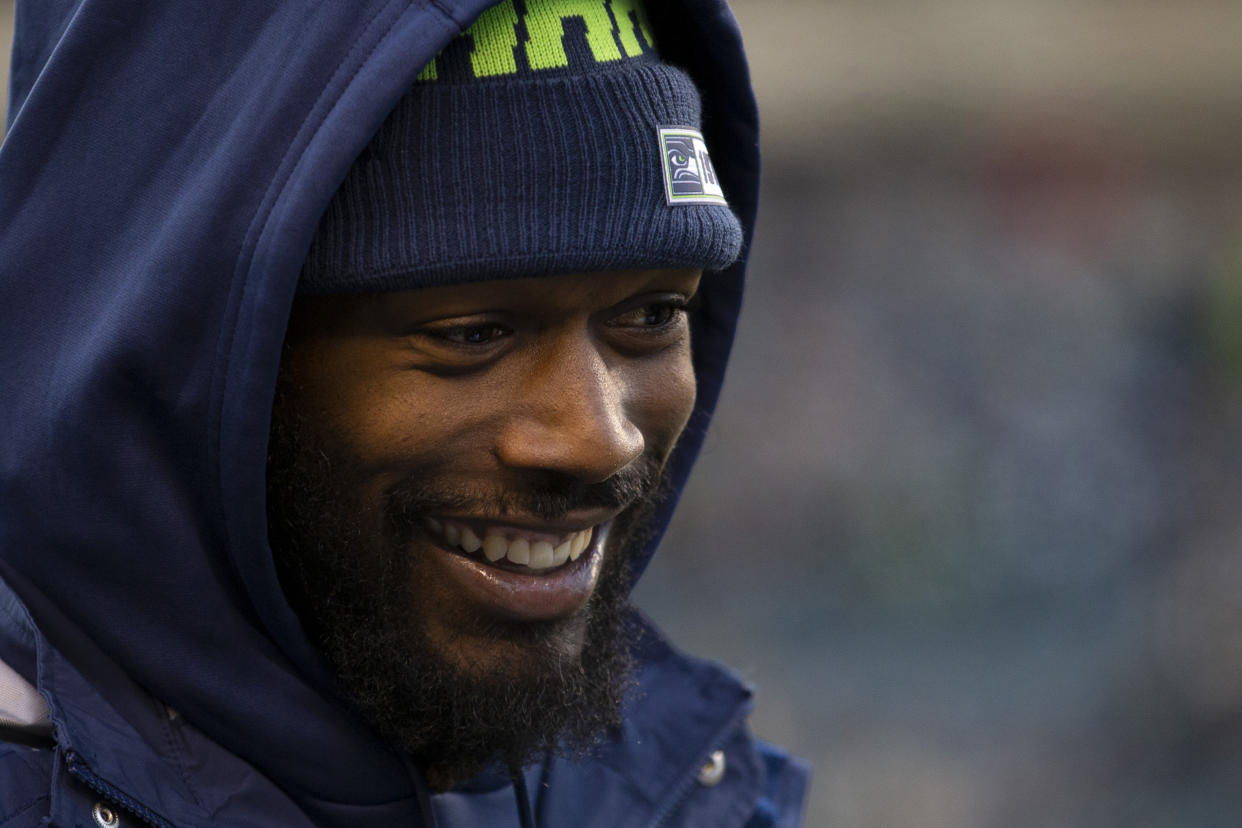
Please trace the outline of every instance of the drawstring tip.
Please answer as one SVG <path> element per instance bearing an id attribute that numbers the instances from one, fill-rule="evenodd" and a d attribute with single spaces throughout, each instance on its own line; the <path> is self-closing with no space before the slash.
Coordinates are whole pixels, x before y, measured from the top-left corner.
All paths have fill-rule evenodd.
<path id="1" fill-rule="evenodd" d="M 519 814 L 521 828 L 535 828 L 535 824 L 524 773 L 520 765 L 510 764 L 508 768 L 515 792 Z"/>

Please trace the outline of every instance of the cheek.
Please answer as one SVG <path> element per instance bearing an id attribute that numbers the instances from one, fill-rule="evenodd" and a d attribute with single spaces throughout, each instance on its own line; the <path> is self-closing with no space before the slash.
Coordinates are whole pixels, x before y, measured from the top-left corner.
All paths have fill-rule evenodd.
<path id="1" fill-rule="evenodd" d="M 663 457 L 667 457 L 691 416 L 696 398 L 696 384 L 694 371 L 688 349 L 663 358 L 637 372 L 635 381 L 631 388 L 635 390 L 632 420 L 642 431 L 649 450 L 655 450 Z"/>
<path id="2" fill-rule="evenodd" d="M 405 476 L 412 465 L 430 468 L 440 468 L 455 464 L 468 467 L 480 430 L 472 413 L 473 406 L 464 405 L 460 395 L 446 395 L 438 384 L 418 382 L 415 376 L 405 375 L 369 388 L 357 389 L 338 411 L 336 430 L 364 468 L 385 478 Z"/>
<path id="3" fill-rule="evenodd" d="M 289 365 L 293 402 L 303 423 L 316 437 L 328 456 L 369 472 L 381 471 L 403 455 L 418 454 L 443 436 L 448 407 L 419 385 L 415 372 L 398 370 L 384 353 L 361 347 L 309 348 L 295 354 Z"/>

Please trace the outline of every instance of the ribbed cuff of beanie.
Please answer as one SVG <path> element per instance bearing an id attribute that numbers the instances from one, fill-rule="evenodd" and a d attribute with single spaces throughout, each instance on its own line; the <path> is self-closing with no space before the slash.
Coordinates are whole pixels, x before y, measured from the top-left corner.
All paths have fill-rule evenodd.
<path id="1" fill-rule="evenodd" d="M 389 291 L 472 281 L 586 271 L 680 267 L 722 269 L 737 260 L 743 239 L 740 224 L 728 207 L 720 204 L 667 204 L 660 127 L 700 127 L 700 100 L 691 80 L 680 70 L 661 63 L 643 63 L 622 71 L 481 84 L 419 84 L 402 100 L 350 172 L 325 213 L 304 266 L 299 291 L 307 293 Z"/>

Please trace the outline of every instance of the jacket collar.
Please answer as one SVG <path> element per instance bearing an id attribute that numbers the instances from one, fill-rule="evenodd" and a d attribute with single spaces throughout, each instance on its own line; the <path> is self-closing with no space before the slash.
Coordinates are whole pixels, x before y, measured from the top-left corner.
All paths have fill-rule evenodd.
<path id="1" fill-rule="evenodd" d="M 69 775 L 116 802 L 137 804 L 152 825 L 247 825 L 259 822 L 293 827 L 313 825 L 282 791 L 244 761 L 220 747 L 172 709 L 152 698 L 86 642 L 74 642 L 76 658 L 72 660 L 40 632 L 20 598 L 0 579 L 0 673 L 37 714 L 45 711 Z M 738 742 L 735 736 L 751 707 L 751 690 L 723 668 L 676 652 L 647 620 L 638 616 L 638 689 L 627 702 L 622 729 L 585 760 L 552 759 L 528 774 L 539 793 L 538 809 L 551 824 L 580 824 L 585 812 L 625 815 L 622 826 L 654 825 L 689 795 L 711 754 L 732 740 L 728 761 L 733 783 L 720 802 L 748 806 L 758 798 L 763 776 L 761 762 L 748 741 Z M 346 806 L 327 806 L 343 824 L 419 824 L 417 801 L 411 799 L 357 809 Z M 466 788 L 435 797 L 438 812 L 470 817 L 478 792 Z M 25 677 L 8 664 L 34 663 L 37 675 Z M 53 790 L 53 812 L 73 807 Z"/>
<path id="2" fill-rule="evenodd" d="M 712 814 L 749 813 L 760 795 L 764 777 L 764 767 L 743 724 L 752 707 L 752 690 L 731 672 L 712 662 L 690 657 L 675 649 L 648 620 L 639 615 L 639 688 L 627 709 L 621 734 L 606 744 L 598 756 L 585 761 L 554 760 L 548 767 L 543 811 L 548 825 L 573 824 L 582 818 L 584 798 L 593 803 L 589 810 L 609 814 L 609 826 L 660 826 L 684 802 L 704 786 L 702 778 L 714 752 L 722 751 L 729 782 L 712 791 Z M 729 820 L 705 817 L 694 824 L 730 824 Z"/>

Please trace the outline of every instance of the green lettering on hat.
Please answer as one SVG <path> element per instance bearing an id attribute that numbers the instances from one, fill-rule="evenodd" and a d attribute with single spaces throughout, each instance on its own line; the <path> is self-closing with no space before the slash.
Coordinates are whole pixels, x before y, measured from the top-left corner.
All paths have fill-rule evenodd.
<path id="1" fill-rule="evenodd" d="M 516 74 L 517 67 L 514 49 L 518 43 L 516 29 L 518 17 L 512 0 L 505 1 L 484 11 L 469 30 L 473 37 L 472 65 L 475 77 L 484 77 Z"/>
<path id="2" fill-rule="evenodd" d="M 513 76 L 519 73 L 515 50 L 519 45 L 518 32 L 519 17 L 524 18 L 527 36 L 525 47 L 530 70 L 568 68 L 569 60 L 564 47 L 564 21 L 569 18 L 580 18 L 586 26 L 586 41 L 594 61 L 604 63 L 643 56 L 655 46 L 642 0 L 524 0 L 524 15 L 519 15 L 514 0 L 503 0 L 482 13 L 462 35 L 470 34 L 472 44 L 470 56 L 472 73 L 475 78 Z M 433 58 L 416 77 L 418 81 L 437 81 L 440 77 L 440 67 Z"/>
<path id="3" fill-rule="evenodd" d="M 529 37 L 526 47 L 530 67 L 534 70 L 566 67 L 570 64 L 562 43 L 565 18 L 580 17 L 587 27 L 587 43 L 596 61 L 605 62 L 620 60 L 622 56 L 613 35 L 613 24 L 604 0 L 528 0 L 525 20 Z"/>
<path id="4" fill-rule="evenodd" d="M 634 20 L 647 44 L 654 46 L 654 40 L 646 17 L 644 5 L 633 0 L 611 0 L 611 8 L 619 29 L 619 35 L 622 47 L 628 57 L 638 57 L 645 53 L 636 36 Z"/>

